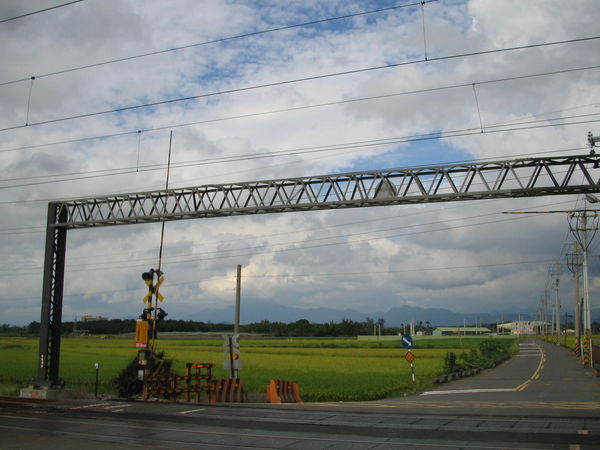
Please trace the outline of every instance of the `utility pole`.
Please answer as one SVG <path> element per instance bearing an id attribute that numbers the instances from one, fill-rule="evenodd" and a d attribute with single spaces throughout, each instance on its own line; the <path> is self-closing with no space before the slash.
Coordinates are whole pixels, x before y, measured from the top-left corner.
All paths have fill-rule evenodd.
<path id="1" fill-rule="evenodd" d="M 548 292 L 546 287 L 544 290 L 543 311 L 544 309 L 544 334 L 546 341 L 548 338 L 548 324 L 551 323 L 548 319 Z"/>
<path id="2" fill-rule="evenodd" d="M 561 325 L 560 321 L 561 309 L 559 294 L 560 271 L 560 267 L 558 263 L 552 267 L 551 276 L 555 283 L 556 296 L 554 314 L 555 320 L 555 324 L 556 342 L 560 344 Z"/>
<path id="3" fill-rule="evenodd" d="M 582 356 L 584 365 L 593 366 L 591 335 L 591 315 L 589 299 L 588 251 L 590 243 L 593 239 L 598 229 L 598 215 L 596 211 L 584 210 L 571 213 L 569 216 L 569 222 L 571 230 L 578 242 L 581 248 L 583 256 L 583 265 L 582 269 L 583 273 L 583 326 L 584 330 L 582 344 Z M 590 202 L 594 203 L 599 201 L 596 197 L 589 195 L 585 198 Z"/>
<path id="4" fill-rule="evenodd" d="M 241 266 L 239 263 L 237 266 L 236 290 L 235 318 L 234 323 L 234 334 L 237 335 L 239 334 L 240 318 L 240 310 L 241 288 Z"/>
<path id="5" fill-rule="evenodd" d="M 581 301 L 579 281 L 581 272 L 581 265 L 579 249 L 577 242 L 573 242 L 573 253 L 567 253 L 567 267 L 572 272 L 574 281 L 575 320 L 574 323 L 575 345 L 575 353 L 583 360 L 582 346 L 581 348 Z"/>
<path id="6" fill-rule="evenodd" d="M 505 214 L 535 214 L 564 213 L 568 214 L 570 230 L 574 235 L 580 245 L 583 255 L 583 289 L 584 293 L 583 300 L 583 325 L 584 329 L 583 350 L 583 364 L 593 367 L 591 336 L 591 316 L 589 300 L 588 257 L 588 252 L 589 246 L 595 235 L 598 229 L 598 209 L 587 209 L 587 204 L 584 209 L 571 210 L 535 211 L 518 211 L 505 212 Z M 600 141 L 600 136 L 594 136 L 590 131 L 587 136 L 587 140 L 590 147 L 590 156 L 596 155 L 595 148 Z M 585 196 L 588 203 L 599 203 L 600 199 L 589 193 Z M 557 324 L 560 324 L 560 312 L 558 307 L 555 315 Z M 559 307 L 558 292 L 558 278 L 556 279 L 557 295 L 557 304 Z M 600 165 L 596 163 L 594 165 L 597 169 Z M 590 238 L 589 232 L 593 233 Z"/>

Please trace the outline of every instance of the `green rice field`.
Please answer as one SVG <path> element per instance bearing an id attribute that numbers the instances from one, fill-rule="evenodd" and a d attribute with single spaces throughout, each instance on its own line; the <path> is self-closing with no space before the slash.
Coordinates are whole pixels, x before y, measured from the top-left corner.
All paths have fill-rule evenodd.
<path id="1" fill-rule="evenodd" d="M 416 383 L 412 383 L 409 364 L 404 358 L 406 351 L 398 341 L 358 341 L 354 339 L 273 339 L 241 340 L 241 356 L 243 367 L 239 374 L 247 392 L 264 393 L 269 379 L 283 379 L 299 382 L 301 395 L 304 401 L 352 401 L 371 400 L 413 393 L 431 386 L 434 378 L 443 373 L 445 355 L 450 350 L 460 357 L 487 337 L 475 339 L 423 339 L 416 341 L 414 347 Z M 137 354 L 132 339 L 114 338 L 84 337 L 80 338 L 63 338 L 61 349 L 60 376 L 76 394 L 83 396 L 94 392 L 95 372 L 94 363 L 100 363 L 99 393 L 113 395 L 117 390 L 112 380 Z M 0 338 L 0 395 L 17 395 L 20 387 L 26 387 L 36 374 L 38 340 L 33 338 Z M 217 378 L 228 378 L 228 372 L 221 368 L 224 357 L 223 339 L 163 339 L 158 341 L 157 350 L 165 352 L 165 356 L 174 361 L 174 371 L 183 374 L 187 362 L 214 363 L 216 367 L 212 374 Z"/>

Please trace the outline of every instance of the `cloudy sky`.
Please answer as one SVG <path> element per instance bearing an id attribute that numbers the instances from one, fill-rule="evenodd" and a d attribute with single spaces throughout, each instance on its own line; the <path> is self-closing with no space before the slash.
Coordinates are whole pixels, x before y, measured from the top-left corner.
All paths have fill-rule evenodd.
<path id="1" fill-rule="evenodd" d="M 46 210 L 49 200 L 161 189 L 165 186 L 169 133 L 173 132 L 170 188 L 495 158 L 586 153 L 587 131 L 600 135 L 600 70 L 597 59 L 600 42 L 600 30 L 596 0 L 491 0 L 410 2 L 381 0 L 288 0 L 284 1 L 202 0 L 86 0 L 28 15 L 67 1 L 5 0 L 0 3 L 0 243 L 4 263 L 0 275 L 0 323 L 22 324 L 39 319 Z M 299 307 L 350 308 L 369 313 L 403 304 L 446 308 L 461 312 L 513 312 L 536 309 L 548 283 L 550 266 L 564 255 L 564 243 L 571 241 L 565 215 L 502 216 L 506 210 L 564 209 L 583 205 L 576 196 L 386 207 L 170 222 L 166 224 L 163 256 L 165 308 L 176 320 L 234 303 L 236 264 L 243 265 L 242 301 L 264 301 Z M 132 317 L 141 312 L 145 286 L 139 274 L 157 265 L 161 224 L 69 231 L 63 319 L 95 313 L 113 318 Z M 563 268 L 559 292 L 572 305 L 570 273 Z M 598 306 L 600 278 L 593 277 L 592 303 Z M 412 142 L 405 138 L 433 133 L 441 138 Z M 598 245 L 592 247 L 591 270 L 596 273 Z M 518 50 L 506 49 L 534 44 L 550 44 Z M 386 138 L 396 143 L 379 145 Z"/>

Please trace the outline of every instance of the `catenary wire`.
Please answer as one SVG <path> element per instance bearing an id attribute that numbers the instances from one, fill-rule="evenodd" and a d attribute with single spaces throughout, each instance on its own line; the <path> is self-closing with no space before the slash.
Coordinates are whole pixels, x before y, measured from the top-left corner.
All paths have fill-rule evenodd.
<path id="1" fill-rule="evenodd" d="M 0 19 L 0 24 L 11 21 L 23 18 L 41 13 L 60 8 L 81 2 L 85 0 L 75 0 L 69 2 L 57 5 L 28 13 L 13 17 L 4 19 Z M 24 81 L 28 80 L 29 78 L 20 80 L 6 83 L 1 83 L 0 85 L 9 84 L 17 82 Z"/>
<path id="2" fill-rule="evenodd" d="M 38 75 L 35 75 L 36 78 L 43 78 L 87 69 L 115 63 L 128 61 L 151 56 L 197 47 L 219 43 L 281 31 L 324 23 L 339 20 L 346 19 L 400 9 L 438 1 L 440 0 L 428 0 L 413 3 L 397 5 L 384 8 L 317 20 L 284 26 L 263 30 L 227 37 L 165 49 L 126 57 L 113 59 L 101 62 L 85 65 L 70 68 Z M 3 82 L 0 83 L 1 86 L 18 83 L 29 80 L 30 77 Z"/>
<path id="3" fill-rule="evenodd" d="M 410 65 L 420 64 L 426 62 L 434 62 L 500 53 L 505 52 L 538 48 L 549 46 L 591 41 L 600 39 L 600 36 L 591 36 L 589 37 L 533 44 L 472 52 L 468 52 L 425 59 L 419 59 L 343 71 L 274 82 L 229 89 L 202 94 L 158 101 L 93 112 L 74 115 L 41 121 L 1 128 L 0 132 L 8 131 L 43 125 L 58 123 L 66 121 L 124 112 L 176 103 L 253 90 L 280 86 L 290 84 L 355 74 Z"/>
<path id="4" fill-rule="evenodd" d="M 360 236 L 394 231 L 449 223 L 459 221 L 474 219 L 500 215 L 497 212 L 489 213 L 457 218 L 401 226 L 343 234 L 339 235 L 305 239 L 300 241 L 285 242 L 255 246 L 237 248 L 229 250 L 223 249 L 188 254 L 170 255 L 168 264 L 177 264 L 188 260 L 175 260 L 175 258 L 186 258 L 190 256 L 195 256 L 221 254 L 225 252 L 254 250 L 261 249 L 265 250 L 270 248 L 289 245 L 296 245 L 335 239 L 350 238 Z M 130 259 L 124 260 L 111 261 L 105 263 L 75 264 L 76 267 L 97 266 L 101 264 L 110 264 L 130 262 Z M 357 242 L 363 242 L 363 238 L 347 242 L 318 244 L 317 247 L 321 245 L 338 245 L 351 244 Z M 365 239 L 369 241 L 372 240 L 387 239 L 388 236 L 378 237 L 374 236 Z M 463 225 L 466 226 L 476 226 L 482 224 L 497 223 L 494 221 Z M 428 233 L 428 230 L 419 230 L 416 234 Z M 312 246 L 304 246 L 300 248 L 312 248 Z M 408 235 L 414 234 L 409 231 Z M 450 227 L 447 229 L 454 229 L 454 227 Z M 445 231 L 445 228 L 439 231 Z M 406 234 L 401 234 L 400 237 Z"/>
<path id="5" fill-rule="evenodd" d="M 388 239 L 395 239 L 408 236 L 412 236 L 452 230 L 468 228 L 484 225 L 511 222 L 518 220 L 525 220 L 532 217 L 537 217 L 537 215 L 525 215 L 507 219 L 500 219 L 460 225 L 443 227 L 431 230 L 422 230 L 377 237 L 368 237 L 342 242 L 332 242 L 293 247 L 273 250 L 255 251 L 248 253 L 242 253 L 227 255 L 223 255 L 208 257 L 193 258 L 167 262 L 165 266 L 171 267 L 177 265 L 195 262 L 227 259 L 268 254 L 275 254 L 342 245 L 348 245 L 365 242 Z M 147 267 L 147 262 L 136 264 L 129 259 L 126 264 L 120 266 L 112 263 L 110 267 L 103 267 L 106 263 L 91 263 L 86 267 L 82 264 L 75 265 L 76 268 L 65 267 L 66 272 L 78 272 L 108 270 L 112 270 L 124 267 L 130 268 L 135 267 Z M 13 272 L 5 271 L 0 276 L 13 275 L 20 272 Z M 34 267 L 28 268 L 24 270 L 32 270 Z"/>
<path id="6" fill-rule="evenodd" d="M 404 143 L 460 137 L 503 132 L 510 132 L 552 127 L 584 124 L 600 122 L 600 119 L 591 120 L 530 126 L 505 128 L 497 130 L 484 129 L 483 132 L 479 127 L 440 133 L 430 133 L 423 135 L 415 135 L 411 137 L 385 138 L 387 139 L 352 143 L 315 148 L 250 155 L 233 158 L 223 157 L 200 162 L 174 163 L 172 169 L 227 163 L 285 156 L 292 156 L 300 154 L 318 153 L 368 147 L 377 147 Z M 148 167 L 142 166 L 138 168 L 117 169 L 112 173 L 105 173 L 106 169 L 99 174 L 79 176 L 57 180 L 49 180 L 0 186 L 0 190 L 72 181 L 76 181 L 145 172 L 164 170 L 164 165 L 156 165 Z M 557 119 L 544 119 L 537 121 L 522 122 L 528 124 L 544 122 L 551 120 L 564 120 L 565 116 Z M 600 115 L 600 113 L 593 114 L 573 117 L 583 117 Z M 51 176 L 41 176 L 38 178 L 47 178 Z M 27 177 L 26 179 L 34 179 L 37 177 Z M 1 183 L 8 180 L 0 180 Z"/>
<path id="7" fill-rule="evenodd" d="M 50 146 L 68 144 L 126 136 L 163 130 L 233 120 L 312 109 L 353 103 L 357 102 L 377 100 L 401 96 L 462 88 L 474 85 L 481 85 L 520 80 L 531 78 L 570 73 L 581 71 L 599 69 L 600 65 L 595 65 L 530 74 L 464 83 L 391 93 L 373 96 L 353 98 L 316 104 L 265 111 L 203 120 L 128 131 L 102 135 L 77 138 L 39 144 L 34 144 L 8 148 L 0 149 L 0 153 L 39 148 Z M 504 122 L 490 125 L 503 125 Z M 562 111 L 554 111 L 553 113 Z"/>
<path id="8" fill-rule="evenodd" d="M 329 236 L 292 241 L 261 245 L 256 246 L 240 247 L 233 249 L 220 249 L 218 250 L 169 255 L 167 264 L 177 264 L 176 258 L 180 258 L 194 256 L 221 254 L 225 252 L 240 251 L 246 251 L 250 250 L 276 248 L 280 246 L 285 246 L 324 241 L 334 239 L 350 238 L 358 236 L 408 229 L 418 227 L 422 227 L 447 223 L 458 221 L 473 219 L 498 215 L 500 213 L 494 212 L 492 213 L 480 214 L 472 216 L 422 223 L 372 230 Z M 79 263 L 72 265 L 67 265 L 67 267 L 71 266 L 82 267 L 95 267 L 106 265 L 114 266 L 115 264 L 132 262 L 130 257 L 124 260 L 114 260 L 104 262 Z M 26 267 L 29 268 L 41 268 L 37 266 Z M 382 239 L 385 237 L 376 237 L 373 239 Z"/>
<path id="9" fill-rule="evenodd" d="M 330 277 L 341 277 L 350 276 L 352 277 L 370 275 L 407 273 L 433 271 L 448 270 L 463 270 L 480 268 L 485 267 L 497 267 L 523 265 L 543 264 L 554 260 L 533 260 L 529 261 L 516 261 L 501 263 L 479 264 L 471 266 L 450 266 L 428 267 L 409 269 L 395 269 L 384 271 L 370 271 L 350 272 L 328 273 L 302 274 L 272 274 L 242 275 L 242 279 L 281 278 L 288 278 L 292 279 L 297 278 Z M 80 297 L 107 294 L 127 293 L 142 290 L 142 288 L 130 288 L 132 289 L 110 290 L 103 290 L 100 292 L 80 293 L 64 294 L 63 297 Z M 185 281 L 169 283 L 168 288 L 193 284 L 198 285 L 198 279 L 191 281 Z M 221 276 L 219 277 L 211 277 L 211 280 L 220 279 L 220 280 L 235 279 L 235 276 Z M 14 301 L 19 301 L 38 300 L 40 297 L 31 297 L 27 298 L 14 298 Z"/>
<path id="10" fill-rule="evenodd" d="M 460 160 L 447 162 L 443 164 L 457 164 L 481 162 L 488 161 L 492 161 L 500 159 L 508 158 L 532 156 L 545 154 L 560 153 L 567 151 L 578 151 L 588 148 L 586 147 L 575 147 L 573 148 L 563 149 L 547 151 L 543 151 L 530 153 L 517 154 L 494 157 L 483 158 L 476 160 Z M 30 200 L 18 200 L 0 201 L 0 208 L 6 207 L 11 205 L 24 206 L 33 205 L 37 203 L 45 203 L 55 201 L 68 201 L 77 199 L 81 197 L 62 197 L 58 198 L 46 198 Z M 147 187 L 148 190 L 157 189 L 157 185 Z M 97 196 L 107 196 L 115 193 L 98 194 Z M 422 166 L 414 166 L 415 169 Z M 479 132 L 475 134 L 480 134 Z"/>

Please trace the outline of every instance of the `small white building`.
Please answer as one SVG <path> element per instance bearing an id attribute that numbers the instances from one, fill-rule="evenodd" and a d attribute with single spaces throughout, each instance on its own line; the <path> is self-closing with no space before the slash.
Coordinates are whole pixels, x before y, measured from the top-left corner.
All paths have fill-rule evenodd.
<path id="1" fill-rule="evenodd" d="M 487 335 L 491 333 L 490 329 L 483 327 L 468 327 L 439 327 L 433 330 L 432 335 L 435 336 L 451 336 L 470 335 L 468 336 L 477 335 Z"/>
<path id="2" fill-rule="evenodd" d="M 95 315 L 85 315 L 81 316 L 81 322 L 96 321 L 108 321 L 108 318 L 106 317 Z"/>
<path id="3" fill-rule="evenodd" d="M 509 322 L 498 325 L 498 332 L 500 333 L 508 331 L 510 334 L 521 335 L 535 335 L 544 325 L 548 325 L 547 323 L 540 321 L 515 321 L 513 322 Z"/>

